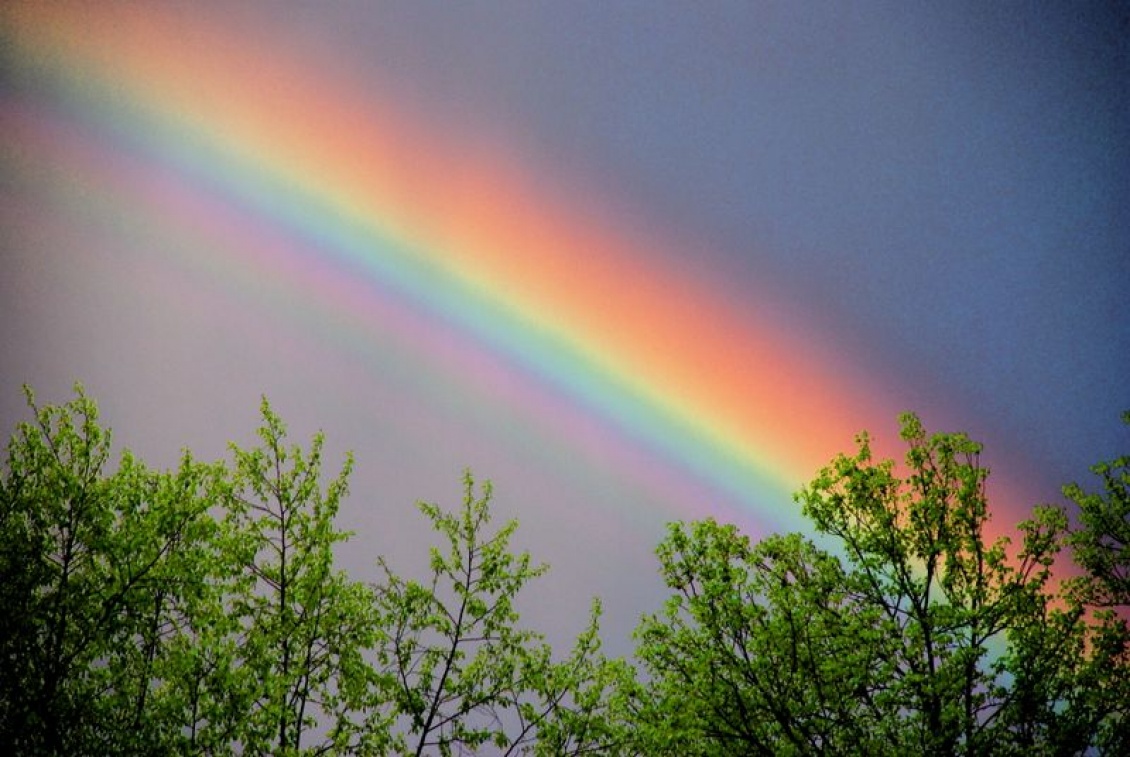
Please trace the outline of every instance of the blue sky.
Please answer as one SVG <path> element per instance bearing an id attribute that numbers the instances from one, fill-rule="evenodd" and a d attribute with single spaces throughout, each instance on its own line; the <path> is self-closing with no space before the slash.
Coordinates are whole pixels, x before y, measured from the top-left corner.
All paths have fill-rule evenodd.
<path id="1" fill-rule="evenodd" d="M 1126 451 L 1127 432 L 1117 419 L 1130 405 L 1130 11 L 1104 3 L 653 3 L 354 3 L 242 2 L 190 7 L 213 23 L 269 40 L 320 70 L 345 72 L 470 145 L 502 143 L 513 160 L 596 218 L 680 242 L 654 252 L 660 264 L 706 282 L 719 298 L 756 310 L 767 291 L 790 318 L 779 326 L 833 350 L 858 372 L 892 387 L 901 406 L 953 420 L 1052 500 L 1063 482 L 1086 479 L 1088 465 Z M 300 436 L 323 427 L 333 450 L 358 450 L 355 500 L 380 501 L 401 511 L 417 497 L 454 501 L 464 464 L 495 480 L 502 515 L 520 514 L 527 543 L 563 577 L 547 579 L 565 609 L 535 608 L 546 619 L 581 612 L 593 593 L 612 605 L 610 635 L 621 637 L 660 594 L 647 557 L 666 520 L 689 511 L 675 496 L 656 502 L 609 466 L 590 466 L 583 477 L 559 458 L 576 454 L 546 419 L 531 421 L 496 397 L 484 397 L 376 335 L 346 356 L 333 342 L 333 318 L 297 325 L 245 281 L 214 282 L 145 262 L 156 247 L 177 248 L 180 259 L 213 255 L 139 225 L 129 228 L 99 218 L 98 192 L 76 192 L 53 165 L 17 169 L 25 145 L 0 136 L 0 421 L 7 430 L 23 415 L 19 384 L 30 381 L 48 401 L 62 401 L 72 380 L 86 382 L 125 444 L 166 465 L 183 445 L 217 456 L 228 439 L 250 440 L 259 394 L 269 394 Z M 409 553 L 427 536 L 408 516 L 376 517 L 366 506 L 343 514 L 360 537 L 350 565 L 363 574 L 370 547 Z M 445 399 L 413 426 L 389 425 L 379 408 L 425 402 L 413 386 L 447 386 Z M 59 92 L 6 79 L 3 100 L 58 105 Z M 193 289 L 182 302 L 137 284 L 180 277 Z M 601 534 L 584 530 L 603 512 L 618 512 Z M 238 324 L 220 318 L 234 300 L 242 304 Z"/>

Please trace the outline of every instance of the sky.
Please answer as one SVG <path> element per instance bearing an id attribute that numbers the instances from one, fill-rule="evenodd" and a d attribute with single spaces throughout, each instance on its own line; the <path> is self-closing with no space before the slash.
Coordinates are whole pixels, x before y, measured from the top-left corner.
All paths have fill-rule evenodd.
<path id="1" fill-rule="evenodd" d="M 300 441 L 323 429 L 333 466 L 351 449 L 358 463 L 340 522 L 357 533 L 341 552 L 344 566 L 371 579 L 378 553 L 409 571 L 424 566 L 430 536 L 414 501 L 458 505 L 462 469 L 494 482 L 497 518 L 519 518 L 517 545 L 553 567 L 524 607 L 528 621 L 560 640 L 579 632 L 591 596 L 603 598 L 609 647 L 624 652 L 639 614 L 658 609 L 663 593 L 652 554 L 667 522 L 711 516 L 736 523 L 752 536 L 806 527 L 791 496 L 866 428 L 881 455 L 898 456 L 897 413 L 913 409 L 932 431 L 964 431 L 986 444 L 994 534 L 1009 532 L 1035 502 L 1059 502 L 1062 483 L 1088 480 L 1088 466 L 1128 451 L 1119 413 L 1130 408 L 1130 12 L 1115 3 L 951 3 L 385 2 L 5 2 L 0 13 L 0 423 L 6 434 L 27 415 L 19 385 L 29 383 L 43 402 L 65 402 L 76 380 L 97 400 L 117 442 L 157 466 L 173 466 L 184 446 L 206 460 L 224 455 L 227 442 L 253 443 L 260 397 L 266 395 Z"/>

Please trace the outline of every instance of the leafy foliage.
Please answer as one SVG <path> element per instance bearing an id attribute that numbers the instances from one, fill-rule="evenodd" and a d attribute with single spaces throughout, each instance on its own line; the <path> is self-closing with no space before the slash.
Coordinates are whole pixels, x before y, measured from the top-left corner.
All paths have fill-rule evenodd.
<path id="1" fill-rule="evenodd" d="M 644 752 L 658 754 L 725 754 L 863 750 L 880 737 L 868 693 L 880 685 L 882 670 L 869 668 L 883 639 L 875 632 L 855 637 L 852 587 L 838 562 L 798 535 L 774 536 L 754 546 L 733 527 L 707 520 L 688 527 L 674 524 L 658 550 L 663 574 L 674 593 L 662 614 L 645 619 L 637 633 L 640 658 L 656 679 L 639 719 L 648 724 Z"/>
<path id="2" fill-rule="evenodd" d="M 915 415 L 902 417 L 907 473 L 900 477 L 891 461 L 873 461 L 867 436 L 860 436 L 857 455 L 838 457 L 797 497 L 818 533 L 835 538 L 840 552 L 828 553 L 798 535 L 772 536 L 753 546 L 733 528 L 709 522 L 673 526 L 659 550 L 662 574 L 674 593 L 663 614 L 646 618 L 638 630 L 639 656 L 655 682 L 637 702 L 643 753 L 658 754 L 920 753 L 924 754 L 1081 753 L 1099 744 L 1125 716 L 1126 633 L 1108 617 L 1088 626 L 1084 606 L 1073 594 L 1057 595 L 1050 582 L 1052 565 L 1067 538 L 1067 518 L 1061 510 L 1042 506 L 1021 527 L 1021 549 L 1011 556 L 1007 539 L 986 543 L 984 529 L 988 516 L 980 446 L 961 434 L 927 435 Z"/>
<path id="3" fill-rule="evenodd" d="M 1065 487 L 1064 494 L 1078 506 L 1082 526 L 1070 537 L 1076 561 L 1094 579 L 1088 599 L 1099 606 L 1125 606 L 1130 604 L 1130 456 L 1123 456 L 1114 460 L 1097 464 L 1091 469 L 1102 481 L 1102 492 L 1089 493 L 1076 483 Z M 1130 426 L 1130 412 L 1123 414 L 1123 421 Z"/>
<path id="4" fill-rule="evenodd" d="M 110 434 L 98 424 L 97 408 L 79 387 L 76 398 L 63 406 L 39 408 L 27 392 L 35 420 L 17 428 L 0 487 L 0 752 L 17 754 L 303 754 L 472 753 L 482 748 L 510 753 L 578 754 L 600 748 L 615 735 L 604 695 L 627 666 L 602 657 L 598 633 L 599 603 L 569 657 L 557 661 L 539 633 L 518 627 L 517 593 L 546 570 L 508 548 L 516 522 L 490 533 L 489 482 L 477 498 L 468 473 L 463 508 L 451 514 L 432 504 L 420 504 L 447 548 L 432 550 L 430 585 L 402 578 L 381 558 L 386 581 L 377 587 L 354 581 L 334 565 L 334 547 L 349 537 L 333 525 L 347 488 L 352 459 L 327 483 L 323 483 L 321 434 L 305 449 L 288 443 L 282 421 L 264 400 L 258 447 L 231 446 L 231 462 L 201 464 L 186 453 L 177 471 L 154 472 L 127 452 L 110 472 Z"/>
<path id="5" fill-rule="evenodd" d="M 189 749 L 282 754 L 317 754 L 333 749 L 350 753 L 379 747 L 381 730 L 365 722 L 366 705 L 379 681 L 363 657 L 380 639 L 371 589 L 334 568 L 333 547 L 349 536 L 333 527 L 352 464 L 351 458 L 323 490 L 321 482 L 322 435 L 314 436 L 308 451 L 286 444 L 285 425 L 264 400 L 259 447 L 244 450 L 232 444 L 233 462 L 214 491 L 224 516 L 216 525 L 215 550 L 206 563 L 206 585 L 192 618 L 187 683 Z"/>
<path id="6" fill-rule="evenodd" d="M 465 474 L 463 501 L 455 510 L 420 503 L 438 538 L 421 581 L 401 574 L 380 557 L 377 585 L 355 581 L 334 565 L 334 549 L 350 537 L 334 524 L 347 491 L 352 459 L 326 481 L 320 433 L 305 447 L 289 444 L 285 425 L 264 400 L 257 445 L 231 448 L 229 460 L 203 464 L 186 452 L 175 470 L 155 472 L 127 451 L 110 466 L 111 437 L 82 388 L 63 406 L 39 406 L 28 390 L 32 419 L 15 429 L 0 483 L 0 752 L 27 755 L 313 754 L 696 755 L 771 754 L 1066 754 L 1130 752 L 1130 622 L 1130 457 L 1097 465 L 1102 490 L 1065 487 L 1080 516 L 1073 531 L 1063 510 L 1038 506 L 1020 529 L 1018 544 L 984 539 L 989 512 L 979 445 L 961 434 L 926 434 L 916 416 L 902 417 L 905 466 L 873 459 L 866 434 L 854 455 L 840 455 L 796 496 L 824 542 L 789 533 L 752 541 L 733 526 L 707 521 L 671 524 L 657 554 L 671 598 L 637 628 L 637 664 L 603 655 L 598 600 L 571 650 L 556 656 L 542 634 L 521 625 L 521 595 L 547 569 L 511 546 L 517 523 L 491 524 L 491 486 Z M 1060 588 L 1052 583 L 1052 566 L 1066 545 L 1082 571 Z"/>
<path id="7" fill-rule="evenodd" d="M 393 671 L 396 712 L 409 736 L 398 745 L 405 751 L 419 756 L 433 750 L 446 757 L 460 750 L 488 746 L 504 755 L 529 751 L 539 734 L 542 750 L 553 744 L 553 754 L 579 754 L 601 744 L 609 736 L 599 730 L 599 689 L 607 662 L 599 655 L 598 604 L 569 660 L 554 664 L 551 649 L 537 632 L 521 629 L 515 602 L 523 587 L 546 571 L 545 565 L 534 565 L 528 553 L 514 554 L 508 545 L 518 523 L 513 520 L 489 534 L 491 487 L 487 482 L 476 495 L 474 479 L 469 472 L 464 474 L 464 497 L 461 509 L 451 514 L 428 502 L 418 505 L 447 544 L 430 552 L 430 582 L 426 584 L 400 577 L 381 559 L 385 580 L 378 592 L 378 603 L 391 637 L 386 658 Z"/>
<path id="8" fill-rule="evenodd" d="M 1130 754 L 1130 608 L 1130 456 L 1122 456 L 1091 467 L 1103 485 L 1099 492 L 1088 492 L 1076 483 L 1064 487 L 1064 494 L 1078 507 L 1080 524 L 1069 537 L 1074 559 L 1084 573 L 1071 587 L 1082 602 L 1094 608 L 1092 634 L 1090 639 L 1092 664 L 1086 669 L 1086 676 L 1073 694 L 1079 709 L 1092 713 L 1091 719 L 1099 723 L 1097 742 L 1111 754 Z M 1124 423 L 1130 426 L 1130 411 L 1121 416 Z"/>
<path id="9" fill-rule="evenodd" d="M 7 467 L 0 488 L 0 584 L 5 608 L 0 648 L 0 742 L 8 753 L 160 752 L 170 732 L 159 682 L 161 647 L 174 631 L 180 608 L 176 597 L 187 592 L 192 575 L 181 572 L 182 559 L 205 535 L 206 491 L 215 471 L 186 457 L 177 471 L 158 475 L 127 454 L 115 473 L 106 473 L 111 436 L 97 424 L 97 407 L 79 390 L 76 398 L 63 407 L 38 407 L 28 390 L 34 421 L 20 425 L 8 451 Z"/>

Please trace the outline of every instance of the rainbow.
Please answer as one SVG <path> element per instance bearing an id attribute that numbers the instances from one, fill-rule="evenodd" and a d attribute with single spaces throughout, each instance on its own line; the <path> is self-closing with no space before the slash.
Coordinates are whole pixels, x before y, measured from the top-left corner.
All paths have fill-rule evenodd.
<path id="1" fill-rule="evenodd" d="M 800 525 L 790 494 L 865 428 L 892 428 L 897 393 L 826 348 L 798 325 L 804 322 L 764 292 L 755 309 L 720 298 L 706 279 L 657 261 L 672 260 L 678 243 L 621 228 L 594 216 L 488 139 L 458 141 L 405 107 L 398 108 L 349 76 L 182 13 L 145 4 L 13 3 L 0 10 L 2 33 L 20 77 L 56 91 L 50 104 L 6 100 L 0 112 L 5 141 L 20 147 L 6 162 L 32 174 L 50 165 L 84 178 L 108 197 L 177 226 L 185 250 L 197 242 L 225 253 L 185 264 L 198 275 L 247 282 L 266 272 L 303 297 L 288 307 L 329 309 L 340 324 L 343 343 L 377 328 L 396 333 L 400 348 L 426 352 L 470 380 L 488 387 L 502 371 L 520 371 L 527 379 L 513 397 L 581 442 L 595 437 L 593 428 L 612 426 L 624 443 L 618 452 L 639 476 L 669 487 L 680 476 L 766 526 L 791 528 Z M 687 517 L 715 508 L 702 502 Z"/>

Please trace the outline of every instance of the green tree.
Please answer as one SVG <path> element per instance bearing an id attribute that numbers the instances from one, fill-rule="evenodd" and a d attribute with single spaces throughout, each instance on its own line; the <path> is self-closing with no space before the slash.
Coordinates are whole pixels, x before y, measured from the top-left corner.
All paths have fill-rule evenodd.
<path id="1" fill-rule="evenodd" d="M 1089 585 L 1088 601 L 1098 606 L 1113 607 L 1130 605 L 1130 455 L 1095 465 L 1092 470 L 1102 481 L 1102 491 L 1089 493 L 1076 483 L 1065 486 L 1064 493 L 1078 507 L 1080 524 L 1070 537 L 1076 562 L 1094 579 Z M 1123 415 L 1123 422 L 1130 426 L 1130 411 Z"/>
<path id="2" fill-rule="evenodd" d="M 463 506 L 453 513 L 421 503 L 443 545 L 430 551 L 430 580 L 406 580 L 379 559 L 385 580 L 375 588 L 352 580 L 334 565 L 334 547 L 349 537 L 334 526 L 353 461 L 324 483 L 320 433 L 305 450 L 287 443 L 285 426 L 264 399 L 258 447 L 232 447 L 231 463 L 201 464 L 186 452 L 175 471 L 153 471 L 127 451 L 110 467 L 110 433 L 99 425 L 96 405 L 80 389 L 65 405 L 40 407 L 27 390 L 33 421 L 20 424 L 9 443 L 0 490 L 0 751 L 22 754 L 412 754 L 677 755 L 850 753 L 1033 754 L 1127 753 L 1130 692 L 1129 556 L 1130 457 L 1097 465 L 1102 490 L 1064 489 L 1079 511 L 1079 526 L 1069 533 L 1063 510 L 1037 506 L 1013 555 L 1008 539 L 986 544 L 986 475 L 978 445 L 960 433 L 927 435 L 914 415 L 902 417 L 906 467 L 873 460 L 866 434 L 854 456 L 839 455 L 797 498 L 830 550 L 796 533 L 752 541 L 733 528 L 710 521 L 672 525 L 657 551 L 671 596 L 661 612 L 643 619 L 636 635 L 642 672 L 601 652 L 598 601 L 571 652 L 558 659 L 541 634 L 520 626 L 518 595 L 547 569 L 509 547 L 517 522 L 491 530 L 491 488 L 465 474 Z M 1066 543 L 1083 573 L 1055 592 L 1050 568 Z"/>
<path id="3" fill-rule="evenodd" d="M 20 425 L 12 439 L 0 485 L 0 745 L 10 754 L 221 754 L 380 753 L 388 743 L 389 724 L 380 711 L 380 681 L 368 659 L 381 642 L 372 590 L 333 567 L 333 547 L 348 536 L 333 527 L 351 463 L 322 490 L 320 434 L 306 451 L 285 445 L 285 427 L 264 401 L 261 446 L 246 450 L 233 446 L 232 465 L 198 463 L 186 452 L 177 471 L 155 473 L 127 451 L 114 471 L 109 470 L 110 433 L 99 425 L 96 405 L 78 388 L 76 398 L 64 405 L 39 407 L 27 392 L 34 420 Z"/>
<path id="4" fill-rule="evenodd" d="M 1067 522 L 1063 511 L 1043 506 L 1023 526 L 1019 553 L 1009 556 L 1007 539 L 986 543 L 984 529 L 988 513 L 980 446 L 961 434 L 926 434 L 916 416 L 904 415 L 901 434 L 908 447 L 904 476 L 888 461 L 873 461 L 868 436 L 861 435 L 856 456 L 838 456 L 797 498 L 818 533 L 835 541 L 836 552 L 824 550 L 796 535 L 771 537 L 754 546 L 732 528 L 709 522 L 673 528 L 659 550 L 662 573 L 674 593 L 663 614 L 646 618 L 637 633 L 639 657 L 655 683 L 637 699 L 642 751 L 655 754 L 918 753 L 922 754 L 1077 753 L 1093 746 L 1103 709 L 1090 706 L 1083 686 L 1109 653 L 1090 636 L 1080 603 L 1052 591 L 1050 568 L 1063 543 Z"/>
<path id="5" fill-rule="evenodd" d="M 862 602 L 881 613 L 897 645 L 883 654 L 892 706 L 911 747 L 924 753 L 941 754 L 1001 752 L 1013 744 L 1023 751 L 1058 739 L 1055 695 L 1069 677 L 1061 651 L 1076 646 L 1084 630 L 1077 607 L 1056 608 L 1050 580 L 1050 568 L 1060 550 L 1067 523 L 1063 511 L 1041 506 L 1022 527 L 1022 548 L 1013 560 L 1006 553 L 1007 539 L 987 545 L 983 529 L 989 517 L 984 483 L 988 472 L 979 463 L 980 445 L 961 434 L 926 434 L 916 416 L 903 415 L 901 436 L 908 445 L 906 477 L 900 480 L 890 462 L 873 463 L 866 437 L 861 439 L 858 456 L 840 457 L 798 496 L 818 531 L 839 538 L 854 573 L 866 588 Z M 1058 636 L 1028 634 L 1033 628 L 1058 627 Z M 1010 654 L 992 655 L 993 645 L 1009 647 Z M 1018 679 L 1015 687 L 1006 685 L 1010 676 Z"/>
<path id="6" fill-rule="evenodd" d="M 1083 671 L 1079 694 L 1073 702 L 1073 710 L 1083 712 L 1082 721 L 1099 723 L 1099 743 L 1111 754 L 1130 753 L 1130 649 L 1130 492 L 1130 455 L 1093 465 L 1092 472 L 1101 480 L 1101 489 L 1090 493 L 1074 482 L 1064 488 L 1064 495 L 1078 507 L 1079 523 L 1069 536 L 1075 562 L 1085 573 L 1071 585 L 1076 595 L 1092 612 L 1091 664 Z M 1121 416 L 1124 423 L 1130 426 L 1130 411 Z"/>
<path id="7" fill-rule="evenodd" d="M 213 471 L 186 456 L 177 472 L 157 474 L 126 452 L 116 472 L 107 472 L 111 434 L 99 425 L 96 405 L 76 386 L 76 398 L 62 406 L 37 406 L 30 390 L 25 390 L 34 420 L 19 425 L 8 446 L 7 464 L 0 482 L 0 597 L 4 607 L 0 628 L 0 747 L 11 754 L 160 753 L 168 730 L 158 716 L 161 693 L 155 673 L 172 628 L 176 597 L 192 579 L 176 569 L 180 553 L 199 539 L 207 505 L 204 495 Z"/>
<path id="8" fill-rule="evenodd" d="M 76 398 L 62 406 L 39 407 L 27 392 L 34 419 L 17 427 L 0 484 L 0 750 L 16 754 L 326 754 L 449 753 L 479 748 L 545 754 L 613 753 L 622 720 L 609 716 L 611 699 L 632 672 L 626 664 L 603 657 L 598 631 L 599 602 L 570 655 L 558 661 L 540 634 L 519 627 L 515 598 L 544 568 L 508 550 L 516 522 L 490 533 L 489 484 L 477 498 L 468 473 L 464 508 L 455 515 L 421 504 L 448 548 L 433 551 L 431 585 L 401 579 L 384 564 L 387 581 L 377 588 L 352 580 L 334 565 L 334 548 L 349 536 L 334 526 L 353 460 L 327 483 L 322 476 L 322 435 L 316 435 L 306 450 L 287 443 L 285 426 L 264 399 L 257 447 L 232 447 L 231 463 L 199 464 L 186 451 L 176 471 L 154 472 L 129 452 L 110 470 L 110 433 L 99 425 L 96 405 L 78 389 Z"/>
<path id="9" fill-rule="evenodd" d="M 875 618 L 858 618 L 857 590 L 836 559 L 797 534 L 772 536 L 755 545 L 733 527 L 708 520 L 687 525 L 673 524 L 658 551 L 662 574 L 673 593 L 661 614 L 645 618 L 637 632 L 637 655 L 653 677 L 636 714 L 642 753 L 700 755 L 805 753 L 814 751 L 875 753 L 882 750 L 885 725 L 876 713 L 882 670 L 871 666 L 885 642 Z"/>
<path id="10" fill-rule="evenodd" d="M 192 629 L 182 650 L 182 696 L 189 714 L 186 724 L 189 750 L 285 755 L 381 751 L 388 729 L 374 714 L 374 696 L 380 682 L 366 658 L 381 643 L 372 590 L 334 566 L 333 548 L 349 536 L 333 526 L 353 463 L 350 456 L 337 476 L 322 488 L 322 434 L 315 435 L 307 451 L 287 444 L 285 424 L 263 400 L 260 445 L 246 450 L 232 444 L 233 462 L 216 494 L 223 513 L 213 554 L 207 556 L 204 568 L 210 590 L 198 598 L 191 619 Z"/>
<path id="11" fill-rule="evenodd" d="M 511 742 L 522 746 L 522 751 L 545 757 L 556 757 L 594 754 L 609 757 L 634 754 L 630 735 L 634 727 L 624 694 L 637 685 L 635 668 L 622 659 L 606 657 L 603 653 L 599 632 L 600 602 L 594 599 L 588 624 L 578 638 L 568 657 L 558 662 L 549 662 L 535 681 L 535 696 L 519 704 L 519 715 L 523 735 L 533 732 L 536 738 L 531 749 L 524 738 L 516 738 Z"/>
<path id="12" fill-rule="evenodd" d="M 533 564 L 528 553 L 512 553 L 509 544 L 518 522 L 512 520 L 496 531 L 489 531 L 492 490 L 488 481 L 476 495 L 474 479 L 469 472 L 464 475 L 464 498 L 460 510 L 450 513 L 431 503 L 418 504 L 445 544 L 430 553 L 430 580 L 425 583 L 401 577 L 381 558 L 384 581 L 378 588 L 378 603 L 390 641 L 382 660 L 394 679 L 393 709 L 398 721 L 397 750 L 412 754 L 462 754 L 486 748 L 492 753 L 510 754 L 534 751 L 563 755 L 603 750 L 616 735 L 605 716 L 601 694 L 611 689 L 622 668 L 602 657 L 597 633 L 599 605 L 595 603 L 590 621 L 569 658 L 557 663 L 540 633 L 520 627 L 516 599 L 523 588 L 546 571 L 546 566 Z"/>
<path id="13" fill-rule="evenodd" d="M 108 486 L 114 494 L 117 518 L 112 527 L 112 540 L 117 544 L 115 572 L 121 582 L 129 587 L 118 606 L 103 611 L 115 615 L 121 627 L 94 665 L 91 674 L 96 686 L 97 752 L 105 754 L 166 754 L 176 747 L 179 722 L 170 706 L 169 659 L 190 618 L 185 599 L 202 592 L 204 578 L 196 558 L 207 551 L 216 526 L 207 511 L 211 504 L 211 494 L 221 474 L 218 466 L 199 463 L 186 452 L 176 472 L 153 473 L 127 452 Z"/>

